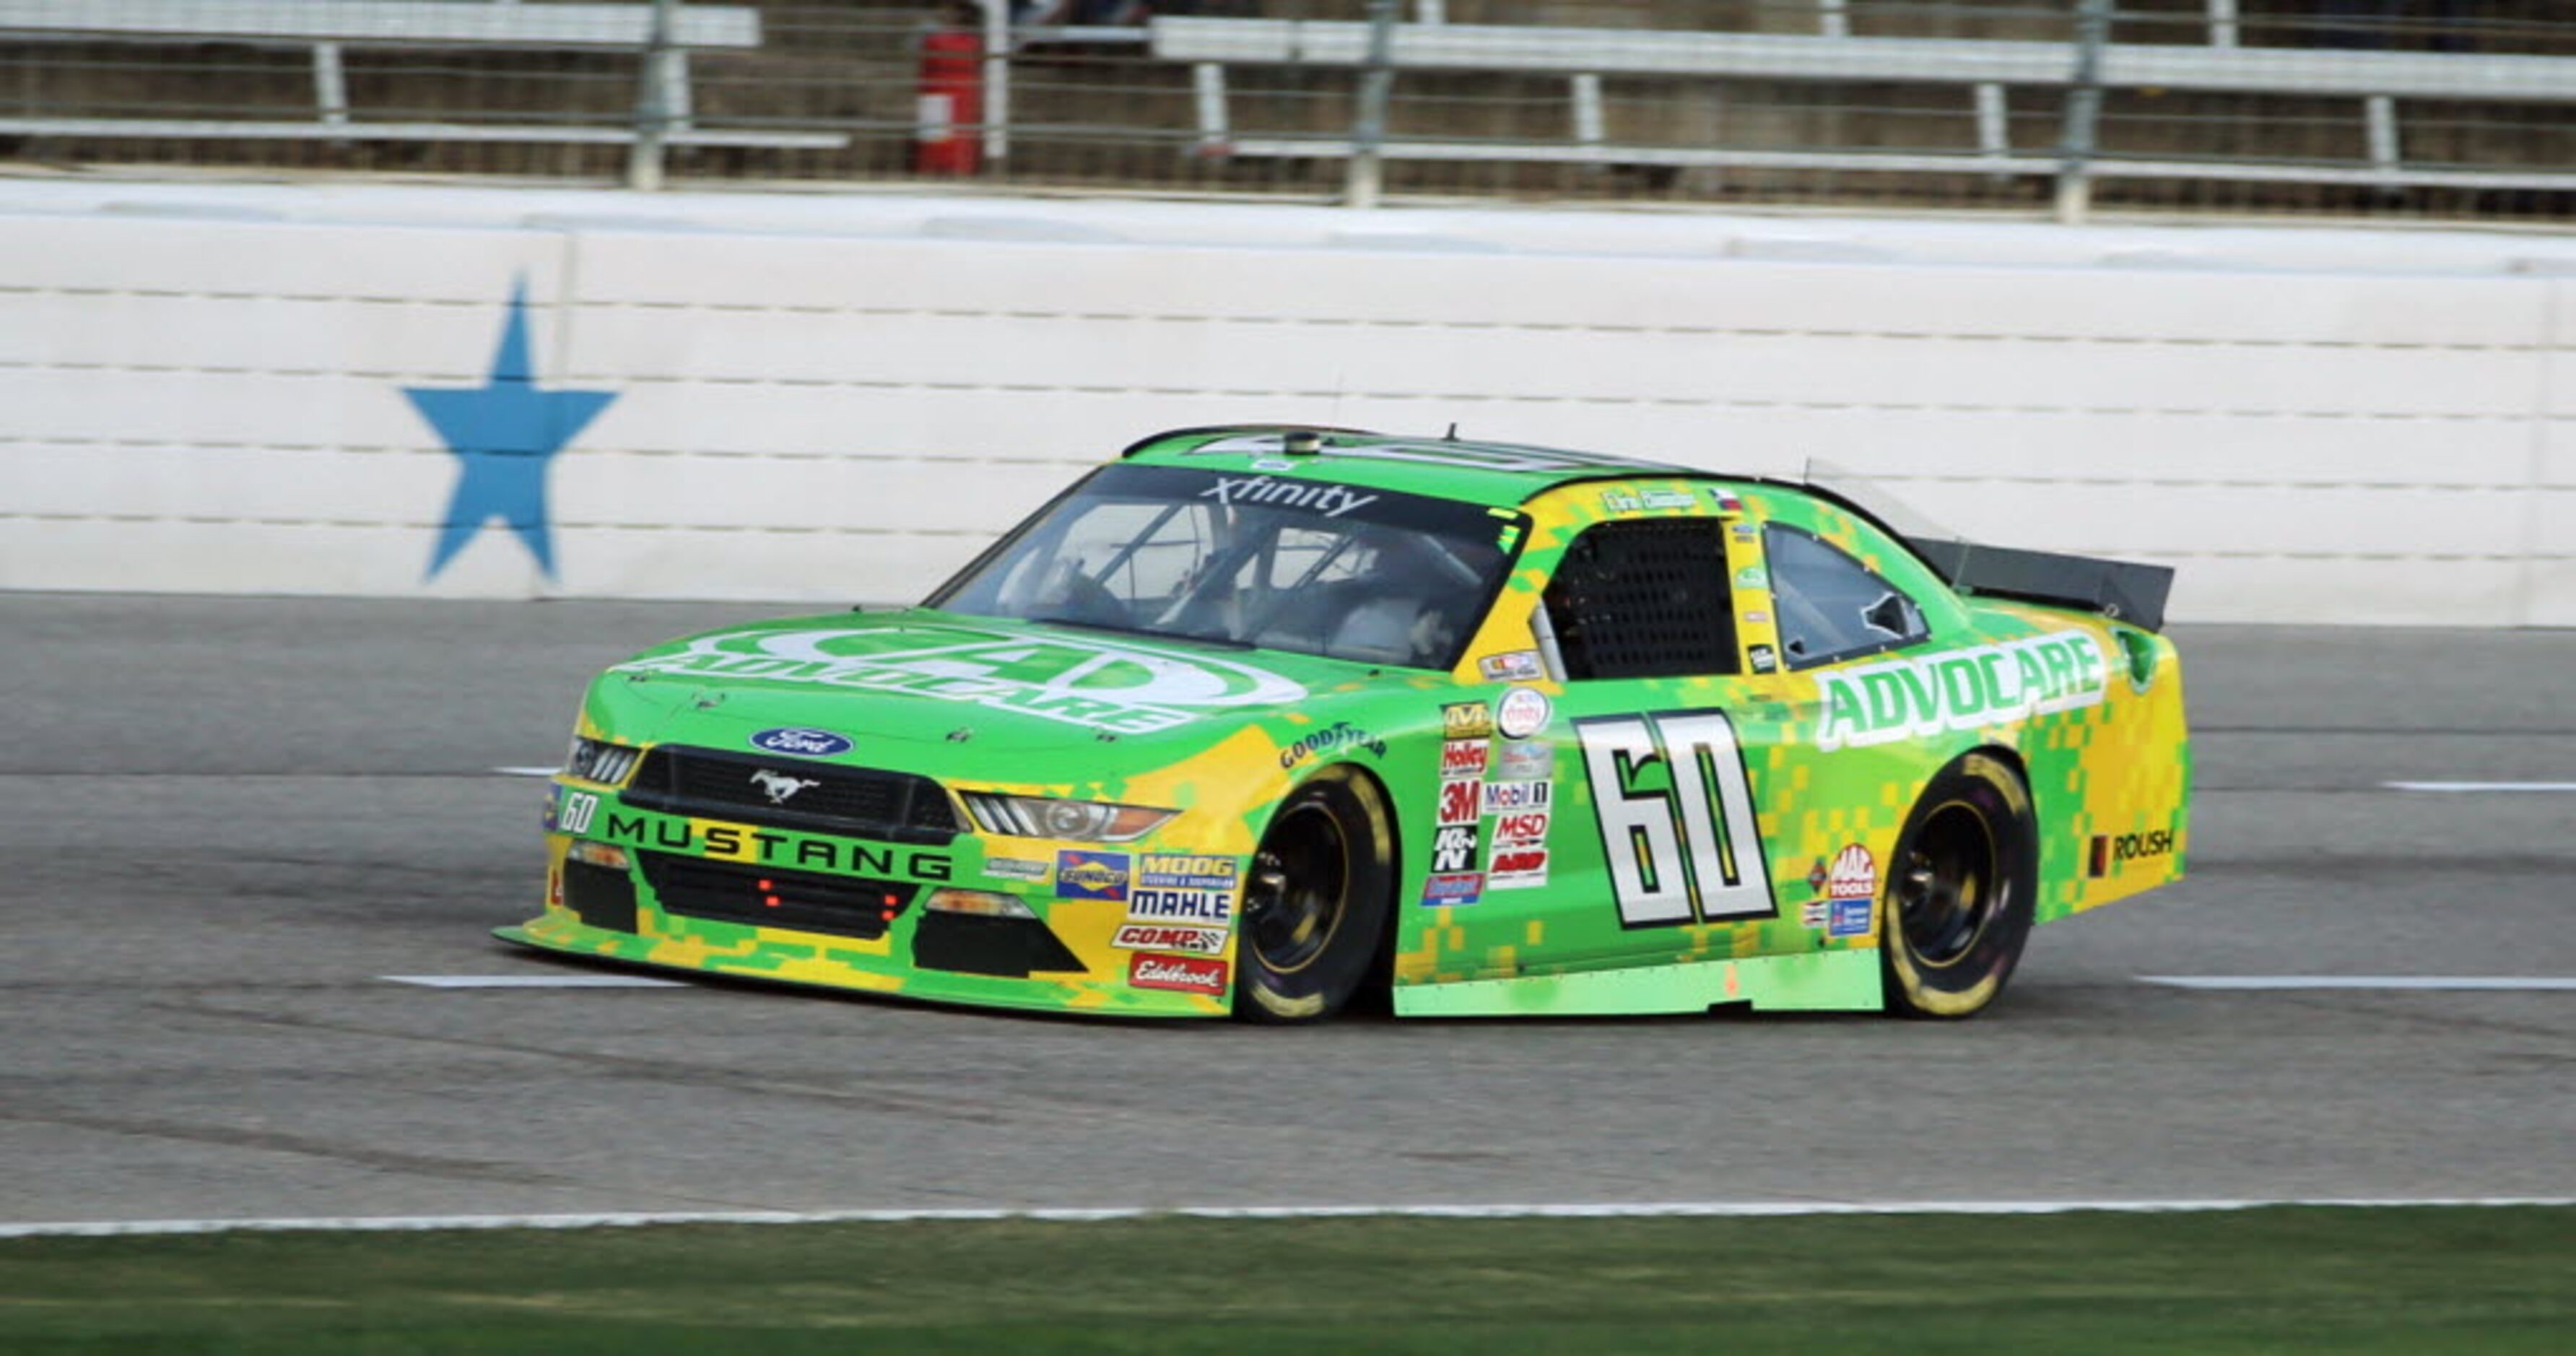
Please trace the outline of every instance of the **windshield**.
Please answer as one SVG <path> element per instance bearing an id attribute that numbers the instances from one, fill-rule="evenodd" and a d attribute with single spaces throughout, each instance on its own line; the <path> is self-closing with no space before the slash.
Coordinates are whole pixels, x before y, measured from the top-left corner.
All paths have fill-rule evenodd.
<path id="1" fill-rule="evenodd" d="M 1305 653 L 1370 663 L 1441 669 L 1451 668 L 1497 590 L 1527 522 L 1518 512 L 1307 478 L 1123 464 L 1104 468 L 1026 523 L 928 601 L 943 610 Z"/>

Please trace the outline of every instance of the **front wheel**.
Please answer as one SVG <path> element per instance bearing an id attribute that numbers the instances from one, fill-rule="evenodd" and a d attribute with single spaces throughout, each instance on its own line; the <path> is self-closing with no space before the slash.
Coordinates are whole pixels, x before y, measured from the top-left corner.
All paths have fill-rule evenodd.
<path id="1" fill-rule="evenodd" d="M 1988 752 L 1971 752 L 1949 765 L 1931 780 L 1899 836 L 1882 898 L 1881 949 L 1887 1012 L 1908 1017 L 1950 1019 L 1972 1016 L 1997 999 L 2015 967 L 2032 926 L 2038 875 L 2036 824 L 2027 790 L 2012 765 Z"/>
<path id="2" fill-rule="evenodd" d="M 1249 1021 L 1279 1023 L 1317 1022 L 1339 1011 L 1369 979 L 1383 941 L 1394 876 L 1394 835 L 1383 797 L 1366 777 L 1339 766 L 1325 768 L 1282 801 L 1260 843 L 1245 890 L 1237 946 L 1236 1016 Z"/>

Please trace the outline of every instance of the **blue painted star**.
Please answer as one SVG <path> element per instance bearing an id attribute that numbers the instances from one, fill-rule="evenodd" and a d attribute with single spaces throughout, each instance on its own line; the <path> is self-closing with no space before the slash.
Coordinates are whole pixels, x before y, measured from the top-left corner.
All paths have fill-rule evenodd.
<path id="1" fill-rule="evenodd" d="M 500 520 L 518 537 L 550 579 L 555 576 L 545 479 L 550 461 L 617 396 L 605 391 L 541 391 L 534 385 L 523 278 L 516 281 L 497 352 L 485 384 L 476 388 L 404 388 L 404 393 L 462 463 L 426 577 L 434 579 L 489 522 Z"/>

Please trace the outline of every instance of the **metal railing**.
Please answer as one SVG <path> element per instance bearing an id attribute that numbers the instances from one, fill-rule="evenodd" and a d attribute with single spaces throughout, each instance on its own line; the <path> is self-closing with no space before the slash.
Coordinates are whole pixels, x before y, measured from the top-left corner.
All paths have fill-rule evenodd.
<path id="1" fill-rule="evenodd" d="M 973 0 L 936 4 L 845 0 L 0 0 L 0 170 L 10 162 L 532 175 L 640 185 L 728 181 L 905 182 L 1268 194 L 1365 205 L 1385 197 L 1488 197 L 2009 209 L 2078 218 L 2096 208 L 2552 217 L 2576 216 L 2576 6 L 2528 0 L 2069 0 L 1975 4 L 1848 0 Z"/>

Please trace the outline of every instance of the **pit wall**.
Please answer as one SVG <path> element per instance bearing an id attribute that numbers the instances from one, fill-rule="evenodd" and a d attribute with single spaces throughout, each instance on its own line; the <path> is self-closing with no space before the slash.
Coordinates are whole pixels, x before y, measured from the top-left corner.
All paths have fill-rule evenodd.
<path id="1" fill-rule="evenodd" d="M 1262 206 L 800 197 L 713 199 L 466 189 L 0 185 L 0 588 L 386 596 L 910 600 L 1079 473 L 1147 431 L 1209 422 L 1301 422 L 1563 445 L 1774 475 L 1833 462 L 1973 539 L 2175 564 L 2175 619 L 2576 626 L 2576 363 L 2568 360 L 2576 244 L 2554 237 L 2059 228 L 1496 212 L 1354 214 Z M 517 456 L 460 457 L 474 440 Z"/>

